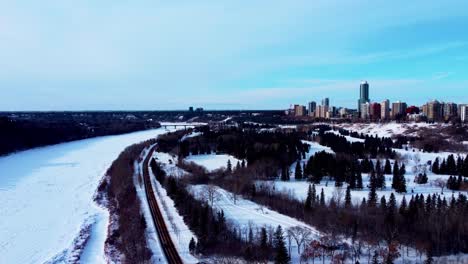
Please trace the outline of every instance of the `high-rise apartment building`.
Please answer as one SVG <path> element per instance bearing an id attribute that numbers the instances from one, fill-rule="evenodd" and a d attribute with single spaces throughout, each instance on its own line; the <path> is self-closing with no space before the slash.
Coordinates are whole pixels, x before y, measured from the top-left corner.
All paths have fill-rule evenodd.
<path id="1" fill-rule="evenodd" d="M 391 110 L 392 118 L 398 118 L 406 115 L 406 111 L 407 105 L 405 102 L 397 101 L 393 103 L 392 104 L 392 108 Z"/>
<path id="2" fill-rule="evenodd" d="M 444 103 L 443 106 L 443 116 L 445 120 L 447 120 L 453 117 L 456 117 L 458 109 L 457 108 L 457 104 L 450 102 L 448 103 Z"/>
<path id="3" fill-rule="evenodd" d="M 360 85 L 360 96 L 358 102 L 358 112 L 360 112 L 360 107 L 361 109 L 362 104 L 370 102 L 369 95 L 369 85 L 367 81 L 362 81 Z"/>
<path id="4" fill-rule="evenodd" d="M 369 114 L 371 119 L 376 120 L 381 118 L 381 105 L 378 103 L 371 103 L 370 105 Z"/>
<path id="5" fill-rule="evenodd" d="M 364 103 L 362 103 L 360 107 L 359 114 L 360 112 L 360 118 L 365 119 L 371 118 L 370 117 L 370 103 L 368 102 Z"/>
<path id="6" fill-rule="evenodd" d="M 427 119 L 432 121 L 439 120 L 440 120 L 443 114 L 443 108 L 441 108 L 441 105 L 439 101 L 435 100 L 434 100 L 432 101 L 431 101 L 426 104 L 426 107 L 423 107 L 423 112 L 427 117 Z"/>
<path id="7" fill-rule="evenodd" d="M 388 99 L 381 102 L 381 116 L 380 118 L 385 120 L 390 119 L 390 102 Z"/>
<path id="8" fill-rule="evenodd" d="M 468 122 L 468 106 L 467 104 L 463 104 L 460 108 L 459 114 L 460 114 L 461 121 L 464 122 Z"/>
<path id="9" fill-rule="evenodd" d="M 306 107 L 302 105 L 294 105 L 294 115 L 299 117 L 301 116 L 305 116 L 306 114 Z"/>

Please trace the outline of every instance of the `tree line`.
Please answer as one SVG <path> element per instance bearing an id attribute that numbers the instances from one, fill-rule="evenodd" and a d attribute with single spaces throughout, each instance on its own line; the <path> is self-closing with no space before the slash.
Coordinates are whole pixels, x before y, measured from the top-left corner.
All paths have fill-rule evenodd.
<path id="1" fill-rule="evenodd" d="M 0 156 L 14 152 L 28 149 L 43 146 L 106 135 L 115 135 L 153 128 L 160 127 L 159 123 L 153 121 L 139 120 L 124 120 L 103 114 L 86 115 L 86 117 L 78 118 L 74 116 L 70 116 L 64 113 L 58 114 L 44 114 L 44 118 L 32 119 L 11 119 L 7 117 L 0 117 Z"/>

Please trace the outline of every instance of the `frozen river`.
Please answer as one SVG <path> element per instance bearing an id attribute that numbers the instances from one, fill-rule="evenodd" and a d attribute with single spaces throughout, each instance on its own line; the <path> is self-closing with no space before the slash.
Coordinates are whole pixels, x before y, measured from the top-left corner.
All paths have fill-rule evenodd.
<path id="1" fill-rule="evenodd" d="M 70 247 L 84 225 L 90 223 L 92 236 L 83 254 L 83 262 L 94 263 L 100 263 L 105 262 L 103 251 L 107 227 L 108 213 L 94 203 L 93 198 L 99 183 L 108 168 L 125 147 L 154 137 L 169 131 L 163 128 L 115 136 L 109 136 L 77 141 L 39 148 L 21 152 L 0 158 L 0 263 L 27 263 L 66 262 L 71 256 Z"/>

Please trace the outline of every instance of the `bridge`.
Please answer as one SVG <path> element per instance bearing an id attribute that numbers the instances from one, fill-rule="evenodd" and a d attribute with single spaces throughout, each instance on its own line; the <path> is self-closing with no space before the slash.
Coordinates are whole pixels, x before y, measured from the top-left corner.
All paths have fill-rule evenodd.
<path id="1" fill-rule="evenodd" d="M 161 122 L 163 123 L 160 123 L 162 128 L 166 128 L 165 129 L 169 128 L 173 128 L 175 129 L 180 128 L 184 128 L 185 131 L 188 128 L 202 126 L 207 124 L 201 123 L 167 123 Z"/>

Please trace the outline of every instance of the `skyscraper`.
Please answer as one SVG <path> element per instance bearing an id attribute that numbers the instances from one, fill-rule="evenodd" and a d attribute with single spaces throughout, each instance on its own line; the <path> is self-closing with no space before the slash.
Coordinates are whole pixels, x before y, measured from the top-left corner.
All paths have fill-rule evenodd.
<path id="1" fill-rule="evenodd" d="M 322 106 L 326 106 L 328 109 L 329 105 L 329 98 L 325 98 L 323 99 L 322 100 L 321 106 L 322 104 Z"/>
<path id="2" fill-rule="evenodd" d="M 370 102 L 369 95 L 369 85 L 367 81 L 362 81 L 360 85 L 360 97 L 358 101 L 358 111 L 360 111 L 361 105 L 366 103 Z"/>
<path id="3" fill-rule="evenodd" d="M 312 101 L 308 103 L 308 112 L 309 116 L 312 116 L 313 114 L 316 110 L 316 106 L 317 106 L 315 101 Z"/>

